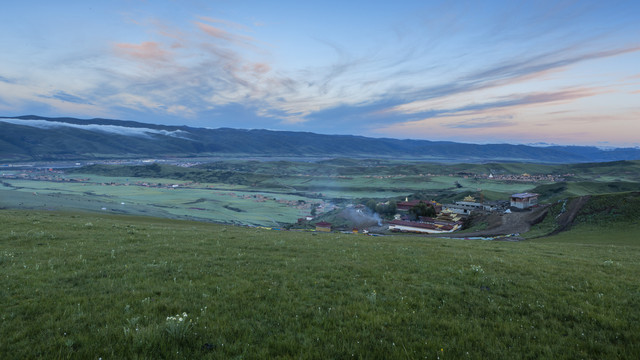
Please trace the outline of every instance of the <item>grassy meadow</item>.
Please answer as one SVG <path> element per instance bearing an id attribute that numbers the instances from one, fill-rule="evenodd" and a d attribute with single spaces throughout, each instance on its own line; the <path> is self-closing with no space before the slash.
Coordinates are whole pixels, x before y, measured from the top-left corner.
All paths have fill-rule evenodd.
<path id="1" fill-rule="evenodd" d="M 489 359 L 537 358 L 560 359 L 640 359 L 640 241 L 632 235 L 637 229 L 614 228 L 605 233 L 582 242 L 583 232 L 524 242 L 471 241 L 403 236 L 377 237 L 331 233 L 286 232 L 144 217 L 45 211 L 0 210 L 0 315 L 0 359 L 96 359 L 151 358 L 155 359 L 232 358 Z"/>
<path id="2" fill-rule="evenodd" d="M 5 183 L 11 185 L 0 188 L 0 207 L 65 210 L 69 209 L 139 215 L 180 219 L 189 219 L 220 222 L 230 224 L 267 225 L 271 226 L 294 222 L 300 217 L 309 213 L 309 209 L 300 209 L 283 203 L 280 201 L 302 201 L 310 203 L 321 203 L 321 200 L 295 195 L 254 191 L 247 191 L 245 187 L 214 184 L 200 184 L 196 186 L 172 188 L 147 187 L 127 184 L 135 182 L 142 182 L 172 184 L 176 180 L 152 179 L 137 179 L 92 177 L 90 182 L 83 183 L 40 181 L 17 179 L 6 180 Z M 253 196 L 260 195 L 266 199 L 258 203 Z M 118 185 L 102 185 L 112 183 Z"/>

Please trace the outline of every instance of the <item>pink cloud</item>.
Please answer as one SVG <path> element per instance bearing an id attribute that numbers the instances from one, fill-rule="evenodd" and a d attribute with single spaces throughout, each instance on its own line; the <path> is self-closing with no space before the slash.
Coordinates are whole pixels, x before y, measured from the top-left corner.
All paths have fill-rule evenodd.
<path id="1" fill-rule="evenodd" d="M 197 17 L 204 21 L 209 23 L 213 23 L 222 24 L 230 28 L 246 31 L 250 29 L 247 26 L 233 22 L 227 20 L 208 17 L 204 16 Z"/>
<path id="2" fill-rule="evenodd" d="M 271 70 L 271 67 L 266 63 L 254 63 L 252 64 L 244 67 L 243 70 L 246 71 L 254 73 L 260 75 L 267 73 Z"/>
<path id="3" fill-rule="evenodd" d="M 160 44 L 150 41 L 139 44 L 121 43 L 115 44 L 116 51 L 124 55 L 140 60 L 149 61 L 149 60 L 158 61 L 165 61 L 168 59 L 169 53 L 161 48 Z"/>
<path id="4" fill-rule="evenodd" d="M 169 25 L 158 20 L 154 20 L 153 23 L 156 28 L 157 33 L 164 37 L 175 40 L 171 43 L 170 47 L 174 49 L 178 48 L 182 48 L 186 47 L 188 42 L 187 40 L 188 36 L 179 29 L 169 26 Z"/>
<path id="5" fill-rule="evenodd" d="M 248 36 L 239 35 L 233 34 L 227 31 L 217 27 L 207 24 L 200 22 L 195 22 L 196 26 L 207 35 L 223 40 L 231 42 L 237 44 L 245 44 L 250 43 L 254 41 L 254 39 Z"/>

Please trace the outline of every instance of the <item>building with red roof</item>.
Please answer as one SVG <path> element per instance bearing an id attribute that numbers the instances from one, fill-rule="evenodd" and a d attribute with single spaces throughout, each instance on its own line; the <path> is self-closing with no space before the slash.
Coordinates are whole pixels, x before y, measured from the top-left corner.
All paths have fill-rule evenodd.
<path id="1" fill-rule="evenodd" d="M 316 224 L 316 231 L 329 232 L 332 230 L 332 224 L 327 222 L 322 221 L 317 223 Z"/>

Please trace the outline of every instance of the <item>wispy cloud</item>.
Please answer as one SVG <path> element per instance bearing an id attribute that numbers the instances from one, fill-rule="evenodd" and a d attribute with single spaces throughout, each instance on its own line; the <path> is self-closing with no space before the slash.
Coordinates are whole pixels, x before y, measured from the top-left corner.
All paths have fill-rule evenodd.
<path id="1" fill-rule="evenodd" d="M 61 100 L 67 102 L 81 104 L 90 104 L 90 102 L 83 98 L 75 95 L 70 94 L 64 91 L 59 90 L 48 96 L 42 96 L 44 97 L 48 97 L 54 99 Z"/>
<path id="2" fill-rule="evenodd" d="M 386 110 L 391 112 L 414 113 L 429 111 L 439 108 L 438 99 L 450 99 L 465 94 L 509 85 L 519 82 L 534 80 L 538 77 L 545 76 L 551 71 L 559 71 L 569 66 L 584 61 L 640 51 L 640 47 L 630 47 L 621 49 L 575 55 L 559 53 L 552 54 L 548 53 L 524 59 L 515 60 L 479 70 L 470 75 L 454 79 L 450 82 L 409 92 L 405 96 L 413 100 Z M 476 106 L 485 107 L 494 106 L 498 107 L 511 106 L 518 104 L 534 103 L 565 100 L 594 95 L 585 89 L 574 90 L 551 93 L 536 93 L 521 95 L 515 98 L 479 105 L 468 105 L 459 107 L 458 110 L 471 110 Z"/>
<path id="3" fill-rule="evenodd" d="M 194 22 L 197 31 L 185 34 L 185 29 L 174 29 L 167 24 L 154 21 L 153 25 L 156 30 L 157 40 L 137 44 L 117 43 L 114 53 L 124 63 L 118 70 L 108 69 L 112 85 L 114 76 L 118 84 L 106 95 L 113 101 L 115 97 L 126 100 L 123 105 L 130 106 L 139 111 L 147 111 L 187 117 L 214 107 L 236 102 L 256 101 L 260 94 L 260 84 L 271 70 L 270 64 L 265 61 L 252 61 L 242 54 L 238 46 L 245 51 L 253 41 L 251 37 L 237 34 L 200 22 Z M 138 69 L 129 70 L 129 61 L 133 61 L 138 65 Z M 207 19 L 230 27 L 233 23 Z M 223 42 L 211 41 L 212 37 Z M 231 26 L 235 29 L 242 26 Z"/>
<path id="4" fill-rule="evenodd" d="M 119 54 L 139 60 L 148 61 L 160 62 L 169 60 L 169 52 L 162 49 L 162 45 L 157 42 L 148 41 L 139 44 L 121 43 L 115 44 L 116 50 Z"/>
<path id="5" fill-rule="evenodd" d="M 455 129 L 467 129 L 490 128 L 507 127 L 517 124 L 516 122 L 512 121 L 513 117 L 512 115 L 505 115 L 494 117 L 490 116 L 478 118 L 474 118 L 467 120 L 443 124 L 444 127 Z"/>
<path id="6" fill-rule="evenodd" d="M 201 31 L 210 36 L 219 39 L 231 42 L 238 45 L 247 45 L 251 44 L 256 40 L 248 36 L 235 34 L 227 31 L 221 28 L 212 26 L 212 25 L 201 22 L 195 21 L 194 23 Z"/>
<path id="7" fill-rule="evenodd" d="M 199 19 L 205 22 L 212 23 L 221 24 L 225 26 L 226 27 L 231 28 L 238 31 L 249 32 L 251 32 L 251 28 L 248 26 L 227 20 L 218 18 L 214 18 L 206 16 L 198 16 L 198 20 Z"/>
<path id="8" fill-rule="evenodd" d="M 415 109 L 407 111 L 408 113 L 415 114 L 419 116 L 428 114 L 429 117 L 438 117 L 462 114 L 470 115 L 485 112 L 486 110 L 510 108 L 513 111 L 519 111 L 522 107 L 552 103 L 566 102 L 586 97 L 593 96 L 599 93 L 596 89 L 582 88 L 576 89 L 569 89 L 556 92 L 517 94 L 502 96 L 492 101 L 481 103 L 466 104 L 458 107 L 446 108 L 447 102 L 436 102 L 435 107 L 432 107 L 426 112 Z M 447 100 L 456 100 L 450 98 Z"/>
<path id="9" fill-rule="evenodd" d="M 549 70 L 562 68 L 589 60 L 605 58 L 618 55 L 640 51 L 640 46 L 635 46 L 613 49 L 605 51 L 594 51 L 576 54 L 576 50 L 573 44 L 558 51 L 548 52 L 518 59 L 513 59 L 479 71 L 459 80 L 466 82 L 474 83 L 478 81 L 487 82 L 491 82 L 503 80 L 518 79 L 533 74 L 543 73 Z"/>
<path id="10" fill-rule="evenodd" d="M 218 19 L 200 17 L 200 21 L 193 21 L 195 32 L 178 36 L 169 36 L 172 32 L 167 24 L 154 23 L 160 37 L 157 41 L 138 44 L 118 43 L 113 53 L 124 61 L 135 61 L 144 70 L 128 72 L 126 63 L 116 74 L 124 85 L 117 90 L 141 97 L 146 97 L 147 101 L 124 102 L 124 104 L 149 111 L 165 111 L 173 105 L 173 109 L 189 109 L 191 115 L 237 102 L 253 110 L 262 117 L 288 124 L 305 122 L 307 116 L 316 111 L 334 106 L 348 99 L 348 93 L 342 89 L 344 85 L 334 85 L 335 81 L 350 71 L 356 64 L 349 60 L 321 68 L 298 71 L 276 71 L 270 59 L 268 47 L 245 33 L 249 32 L 249 27 Z"/>
<path id="11" fill-rule="evenodd" d="M 8 78 L 0 75 L 0 82 L 1 82 L 12 84 L 16 82 L 15 81 Z"/>

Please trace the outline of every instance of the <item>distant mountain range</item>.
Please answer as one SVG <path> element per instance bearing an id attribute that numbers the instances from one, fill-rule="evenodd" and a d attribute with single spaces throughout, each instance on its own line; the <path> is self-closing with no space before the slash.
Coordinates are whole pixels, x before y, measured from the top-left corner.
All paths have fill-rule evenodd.
<path id="1" fill-rule="evenodd" d="M 390 158 L 445 162 L 497 162 L 576 163 L 640 159 L 640 148 L 621 148 L 605 150 L 588 146 L 555 146 L 539 147 L 523 145 L 497 144 L 482 145 L 440 141 L 390 139 L 345 135 L 326 135 L 304 132 L 235 129 L 227 128 L 212 129 L 183 126 L 167 126 L 127 121 L 103 119 L 49 118 L 31 115 L 15 117 L 0 117 L 0 162 L 113 159 L 117 158 L 243 156 Z"/>

